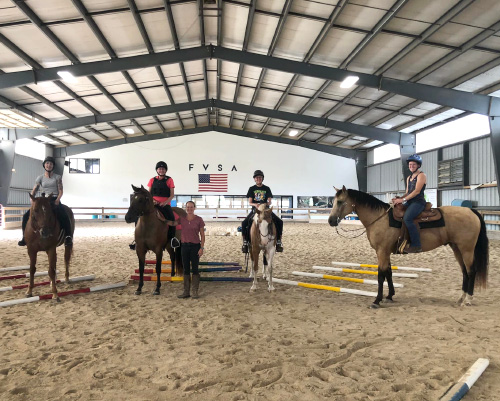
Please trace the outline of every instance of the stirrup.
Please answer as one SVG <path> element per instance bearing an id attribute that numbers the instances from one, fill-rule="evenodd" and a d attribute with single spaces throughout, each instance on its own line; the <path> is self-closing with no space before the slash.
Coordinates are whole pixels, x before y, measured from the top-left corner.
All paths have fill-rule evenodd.
<path id="1" fill-rule="evenodd" d="M 174 249 L 178 248 L 181 245 L 179 241 L 176 237 L 173 237 L 171 240 L 171 247 Z"/>
<path id="2" fill-rule="evenodd" d="M 22 241 L 21 239 L 18 243 L 18 246 L 26 246 L 26 243 L 24 238 L 23 236 Z"/>
<path id="3" fill-rule="evenodd" d="M 246 241 L 244 241 L 242 247 L 242 253 L 247 254 L 249 251 L 248 242 Z"/>
<path id="4" fill-rule="evenodd" d="M 131 250 L 135 250 L 136 249 L 136 245 L 134 240 L 130 245 L 129 243 L 129 247 Z"/>

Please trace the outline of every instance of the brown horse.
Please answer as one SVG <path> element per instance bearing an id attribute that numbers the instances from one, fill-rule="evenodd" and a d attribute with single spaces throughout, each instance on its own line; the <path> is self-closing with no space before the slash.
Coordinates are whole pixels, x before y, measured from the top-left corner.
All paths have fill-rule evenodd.
<path id="1" fill-rule="evenodd" d="M 73 213 L 70 208 L 64 205 L 62 206 L 70 218 L 71 226 L 71 233 L 65 233 L 61 228 L 52 204 L 52 195 L 48 197 L 43 196 L 36 198 L 30 194 L 32 201 L 29 218 L 24 235 L 30 260 L 30 277 L 28 289 L 26 293 L 26 297 L 31 297 L 34 284 L 34 277 L 36 270 L 37 253 L 44 250 L 48 255 L 49 267 L 48 273 L 51 283 L 53 296 L 52 298 L 59 301 L 56 285 L 56 267 L 57 257 L 56 248 L 64 243 L 65 236 L 69 235 L 73 236 L 75 225 Z M 65 281 L 69 282 L 69 266 L 72 255 L 73 245 L 65 246 L 64 261 L 65 259 Z"/>
<path id="2" fill-rule="evenodd" d="M 139 188 L 132 185 L 134 193 L 130 206 L 126 214 L 125 219 L 127 223 L 135 222 L 139 218 L 135 231 L 136 252 L 139 260 L 140 281 L 135 294 L 139 296 L 142 292 L 146 253 L 150 250 L 154 252 L 156 256 L 156 265 L 157 283 L 153 295 L 159 295 L 160 291 L 161 283 L 160 279 L 163 250 L 166 249 L 169 254 L 171 262 L 171 276 L 177 274 L 182 276 L 183 270 L 180 254 L 180 248 L 173 250 L 170 243 L 167 239 L 169 225 L 176 225 L 176 222 L 165 222 L 160 220 L 157 216 L 157 210 L 154 205 L 153 198 L 150 192 L 143 187 Z M 180 208 L 174 207 L 173 210 L 178 215 L 185 216 L 186 212 Z M 176 237 L 180 240 L 180 230 L 177 230 Z"/>
<path id="3" fill-rule="evenodd" d="M 268 208 L 266 204 L 261 204 L 256 210 L 253 219 L 253 223 L 250 230 L 250 257 L 252 261 L 252 269 L 249 276 L 254 278 L 250 292 L 257 290 L 257 279 L 259 256 L 260 252 L 263 251 L 263 267 L 262 274 L 263 278 L 268 280 L 268 289 L 270 292 L 275 290 L 272 283 L 272 277 L 273 259 L 276 248 L 276 227 L 272 219 L 272 207 Z"/>
<path id="4" fill-rule="evenodd" d="M 462 207 L 444 206 L 439 208 L 442 213 L 445 223 L 444 227 L 430 228 L 421 231 L 421 241 L 423 251 L 429 251 L 443 245 L 450 245 L 462 270 L 463 278 L 462 289 L 463 293 L 458 302 L 462 306 L 470 306 L 473 298 L 474 286 L 476 280 L 480 287 L 486 288 L 488 272 L 489 256 L 488 239 L 486 233 L 486 227 L 482 217 L 477 211 Z M 328 220 L 330 226 L 337 226 L 342 219 L 350 213 L 355 212 L 366 229 L 367 236 L 371 246 L 376 251 L 378 260 L 378 294 L 372 306 L 378 308 L 383 296 L 383 285 L 386 278 L 389 288 L 389 295 L 385 298 L 390 302 L 395 293 L 392 278 L 390 255 L 395 249 L 401 229 L 389 227 L 389 219 L 388 212 L 392 213 L 389 205 L 368 194 L 355 190 L 344 188 L 337 191 L 332 210 Z"/>

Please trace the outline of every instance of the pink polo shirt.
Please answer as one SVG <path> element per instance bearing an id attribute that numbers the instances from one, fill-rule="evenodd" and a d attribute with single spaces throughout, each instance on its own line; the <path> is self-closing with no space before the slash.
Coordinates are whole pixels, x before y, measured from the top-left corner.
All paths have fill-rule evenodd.
<path id="1" fill-rule="evenodd" d="M 205 224 L 202 218 L 196 215 L 191 221 L 186 218 L 188 217 L 180 217 L 180 222 L 182 226 L 181 237 L 181 243 L 192 243 L 197 244 L 201 243 L 200 235 L 200 231 L 205 225 Z"/>

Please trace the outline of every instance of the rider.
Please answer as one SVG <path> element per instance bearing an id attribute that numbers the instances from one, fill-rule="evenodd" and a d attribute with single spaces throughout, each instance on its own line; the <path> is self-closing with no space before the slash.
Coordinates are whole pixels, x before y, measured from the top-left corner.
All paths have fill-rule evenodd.
<path id="1" fill-rule="evenodd" d="M 157 176 L 150 179 L 147 185 L 149 190 L 153 196 L 153 200 L 158 209 L 159 209 L 167 220 L 171 221 L 175 221 L 175 217 L 172 209 L 170 203 L 174 196 L 174 190 L 175 186 L 172 178 L 166 175 L 168 168 L 167 164 L 163 161 L 159 161 L 156 165 Z M 176 248 L 180 246 L 180 242 L 175 236 L 176 230 L 176 226 L 169 226 L 168 231 L 168 238 L 171 238 L 171 244 L 172 248 Z"/>
<path id="2" fill-rule="evenodd" d="M 252 210 L 242 223 L 242 232 L 243 240 L 242 253 L 248 253 L 248 246 L 250 223 L 254 215 L 256 208 L 261 204 L 265 203 L 269 206 L 271 203 L 273 196 L 270 187 L 263 185 L 264 173 L 260 170 L 256 170 L 253 175 L 254 180 L 256 184 L 249 188 L 247 194 L 249 205 L 252 205 Z M 281 240 L 283 228 L 283 221 L 276 215 L 272 212 L 272 219 L 276 226 L 277 232 L 277 237 L 276 252 L 283 252 L 283 246 Z"/>
<path id="3" fill-rule="evenodd" d="M 412 174 L 407 178 L 407 190 L 403 197 L 393 199 L 394 204 L 402 204 L 407 206 L 403 219 L 408 229 L 411 244 L 404 250 L 408 253 L 417 253 L 422 252 L 419 231 L 414 222 L 414 219 L 425 209 L 426 203 L 424 196 L 424 192 L 426 185 L 426 175 L 419 170 L 422 164 L 422 159 L 418 154 L 413 154 L 407 158 L 407 161 L 409 169 Z"/>
<path id="4" fill-rule="evenodd" d="M 37 177 L 31 195 L 35 196 L 38 190 L 47 195 L 51 194 L 58 197 L 52 197 L 51 200 L 52 205 L 61 227 L 65 232 L 66 237 L 64 243 L 66 247 L 73 244 L 71 229 L 71 222 L 60 201 L 63 194 L 63 187 L 61 175 L 54 173 L 55 159 L 49 156 L 44 159 L 42 165 L 45 171 L 44 174 Z M 18 243 L 19 246 L 25 246 L 26 244 L 24 236 L 25 229 L 30 215 L 30 209 L 23 215 L 22 224 L 22 229 L 23 237 Z"/>

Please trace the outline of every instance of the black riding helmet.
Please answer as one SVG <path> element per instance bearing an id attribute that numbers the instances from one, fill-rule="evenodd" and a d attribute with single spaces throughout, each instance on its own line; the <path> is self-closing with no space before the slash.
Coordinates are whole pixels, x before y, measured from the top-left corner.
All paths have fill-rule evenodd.
<path id="1" fill-rule="evenodd" d="M 410 156 L 406 159 L 407 163 L 412 162 L 410 161 L 416 162 L 419 166 L 420 168 L 422 165 L 422 159 L 419 155 L 415 154 L 414 154 Z"/>
<path id="2" fill-rule="evenodd" d="M 255 170 L 253 175 L 253 179 L 254 178 L 258 176 L 262 176 L 263 180 L 264 178 L 264 173 L 260 170 Z"/>
<path id="3" fill-rule="evenodd" d="M 157 169 L 161 167 L 162 167 L 166 169 L 166 171 L 168 171 L 168 167 L 167 165 L 164 161 L 160 161 L 156 164 L 155 171 L 159 170 Z"/>
<path id="4" fill-rule="evenodd" d="M 51 156 L 46 156 L 42 164 L 42 165 L 45 170 L 45 164 L 46 162 L 50 162 L 53 163 L 54 168 L 55 166 L 55 158 Z"/>

